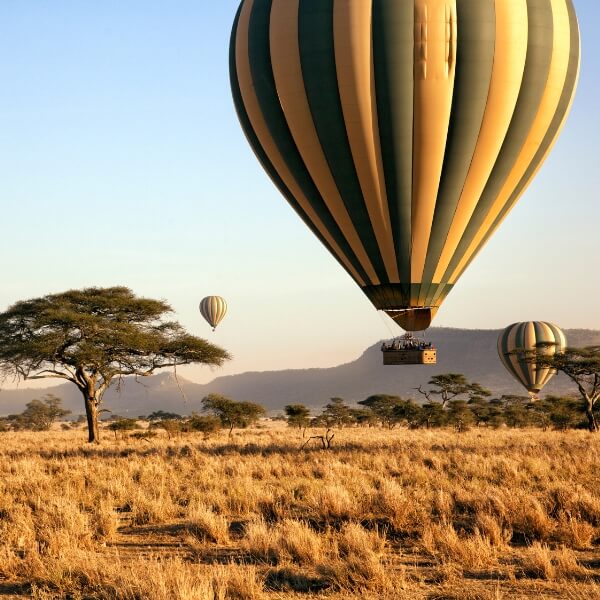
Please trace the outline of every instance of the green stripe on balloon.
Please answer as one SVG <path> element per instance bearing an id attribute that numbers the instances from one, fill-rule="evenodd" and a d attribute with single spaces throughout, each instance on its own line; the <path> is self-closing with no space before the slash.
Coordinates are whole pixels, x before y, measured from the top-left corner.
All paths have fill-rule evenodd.
<path id="1" fill-rule="evenodd" d="M 307 96 L 316 131 L 334 180 L 354 225 L 381 282 L 386 282 L 388 277 L 362 193 L 347 136 L 337 81 L 334 50 L 333 27 L 333 0 L 301 0 L 299 12 L 299 37 L 302 72 Z"/>
<path id="2" fill-rule="evenodd" d="M 414 66 L 414 7 L 412 2 L 399 2 L 395 0 L 373 0 L 373 45 L 376 100 L 380 141 L 391 224 L 396 251 L 400 280 L 409 282 L 411 277 L 410 261 L 411 251 L 412 173 Z"/>

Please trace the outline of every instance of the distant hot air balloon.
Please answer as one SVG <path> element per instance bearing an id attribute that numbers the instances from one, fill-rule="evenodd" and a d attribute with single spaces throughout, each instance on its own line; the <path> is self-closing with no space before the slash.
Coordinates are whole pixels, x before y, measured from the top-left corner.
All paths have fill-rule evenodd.
<path id="1" fill-rule="evenodd" d="M 234 101 L 242 127 L 261 164 L 296 212 L 363 290 L 373 304 L 410 332 L 425 329 L 461 275 L 516 203 L 547 156 L 569 112 L 579 73 L 580 47 L 578 24 L 571 0 L 242 0 L 233 27 L 230 49 L 230 74 Z"/>
<path id="2" fill-rule="evenodd" d="M 224 317 L 227 311 L 227 304 L 223 297 L 217 296 L 208 296 L 201 300 L 199 307 L 201 314 L 210 325 L 214 331 L 219 323 Z"/>
<path id="3" fill-rule="evenodd" d="M 498 351 L 501 361 L 514 378 L 525 387 L 531 397 L 535 398 L 540 391 L 556 372 L 548 368 L 539 368 L 531 360 L 534 351 L 546 354 L 552 354 L 564 351 L 567 343 L 564 332 L 558 327 L 552 323 L 535 321 L 515 323 L 507 327 L 500 335 L 498 339 Z"/>

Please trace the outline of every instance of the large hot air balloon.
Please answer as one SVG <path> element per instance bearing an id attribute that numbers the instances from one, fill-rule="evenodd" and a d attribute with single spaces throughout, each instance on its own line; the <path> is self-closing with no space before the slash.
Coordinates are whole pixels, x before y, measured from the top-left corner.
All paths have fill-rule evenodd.
<path id="1" fill-rule="evenodd" d="M 201 314 L 214 330 L 227 313 L 227 304 L 224 298 L 217 296 L 209 296 L 202 299 L 200 303 L 199 308 Z"/>
<path id="2" fill-rule="evenodd" d="M 557 352 L 563 352 L 567 344 L 564 332 L 558 327 L 552 323 L 535 321 L 515 323 L 507 327 L 500 335 L 498 339 L 498 352 L 501 360 L 506 368 L 515 379 L 524 386 L 533 399 L 556 373 L 550 368 L 538 368 L 535 363 L 531 360 L 534 355 L 534 351 L 546 354 L 553 354 Z"/>
<path id="3" fill-rule="evenodd" d="M 406 330 L 424 330 L 458 279 L 519 199 L 549 152 L 565 120 L 573 98 L 579 71 L 580 46 L 578 26 L 572 0 L 242 0 L 233 27 L 230 49 L 230 72 L 233 97 L 242 127 L 261 164 L 293 208 L 363 290 L 377 309 L 383 310 Z"/>

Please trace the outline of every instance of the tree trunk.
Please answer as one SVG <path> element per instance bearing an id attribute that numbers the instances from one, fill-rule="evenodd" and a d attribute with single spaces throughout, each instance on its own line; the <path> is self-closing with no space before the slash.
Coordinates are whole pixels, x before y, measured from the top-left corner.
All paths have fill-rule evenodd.
<path id="1" fill-rule="evenodd" d="M 89 443 L 94 443 L 98 444 L 100 442 L 98 420 L 98 401 L 96 398 L 85 393 L 84 395 L 85 401 L 85 405 L 88 428 L 88 439 Z"/>
<path id="2" fill-rule="evenodd" d="M 586 406 L 586 415 L 588 419 L 588 427 L 590 432 L 598 432 L 599 428 L 593 408 L 594 408 L 592 403 L 588 402 Z"/>

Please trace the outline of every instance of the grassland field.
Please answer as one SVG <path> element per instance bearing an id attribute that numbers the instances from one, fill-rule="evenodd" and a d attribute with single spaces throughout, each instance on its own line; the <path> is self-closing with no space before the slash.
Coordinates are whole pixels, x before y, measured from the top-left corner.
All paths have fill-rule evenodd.
<path id="1" fill-rule="evenodd" d="M 228 436 L 224 431 L 206 440 L 196 433 L 175 438 L 117 439 L 105 431 L 102 446 L 89 446 L 83 430 L 0 434 L 0 598 L 142 599 L 157 600 L 384 599 L 475 600 L 547 598 L 574 600 L 600 600 L 600 436 L 581 431 L 499 430 L 474 429 L 470 431 L 351 428 L 336 430 L 331 450 L 323 451 L 315 439 L 302 451 L 302 433 L 277 422 Z"/>

